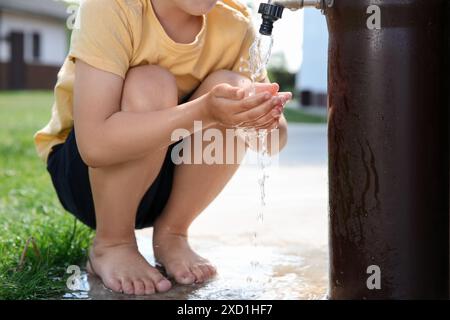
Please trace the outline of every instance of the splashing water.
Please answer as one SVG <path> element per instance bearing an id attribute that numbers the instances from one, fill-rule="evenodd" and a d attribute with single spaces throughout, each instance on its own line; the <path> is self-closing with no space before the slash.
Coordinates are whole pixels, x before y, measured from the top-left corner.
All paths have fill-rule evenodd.
<path id="1" fill-rule="evenodd" d="M 274 41 L 272 36 L 258 35 L 249 50 L 249 65 L 250 77 L 252 82 L 250 90 L 250 95 L 256 94 L 256 80 L 262 73 L 265 69 L 269 61 Z M 263 212 L 265 205 L 265 182 L 267 178 L 266 170 L 268 163 L 269 156 L 268 155 L 267 140 L 268 134 L 267 130 L 258 130 L 257 133 L 259 151 L 258 156 L 258 164 L 260 171 L 259 183 L 261 194 L 261 209 L 257 217 L 259 222 L 263 223 Z"/>
<path id="2" fill-rule="evenodd" d="M 270 163 L 270 158 L 268 154 L 268 133 L 266 129 L 263 130 L 251 131 L 244 129 L 246 140 L 257 138 L 258 151 L 259 149 L 257 160 L 260 173 L 259 174 L 258 182 L 260 190 L 260 208 L 257 214 L 257 225 L 252 237 L 252 240 L 255 250 L 258 245 L 258 229 L 261 228 L 264 221 L 264 212 L 266 204 L 266 195 L 265 184 L 268 177 L 266 169 Z M 249 60 L 244 62 L 249 67 L 246 69 L 241 68 L 241 71 L 246 71 L 249 73 L 251 81 L 251 86 L 249 92 L 249 96 L 256 95 L 256 80 L 261 76 L 269 61 L 274 41 L 272 36 L 258 35 L 249 50 Z M 256 256 L 251 262 L 252 269 L 258 274 L 257 270 L 261 265 Z M 255 279 L 250 275 L 247 279 L 248 283 L 254 282 Z"/>
<path id="3" fill-rule="evenodd" d="M 258 35 L 249 50 L 248 70 L 252 82 L 249 95 L 255 95 L 255 87 L 256 79 L 261 76 L 267 65 L 271 56 L 272 49 L 274 41 L 272 36 Z"/>

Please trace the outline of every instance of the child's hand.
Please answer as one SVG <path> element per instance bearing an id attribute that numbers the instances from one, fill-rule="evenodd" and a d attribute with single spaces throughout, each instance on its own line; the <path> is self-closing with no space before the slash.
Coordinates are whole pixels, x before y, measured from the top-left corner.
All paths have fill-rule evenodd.
<path id="1" fill-rule="evenodd" d="M 291 100 L 292 100 L 292 93 L 290 92 L 278 92 L 277 91 L 276 96 L 280 98 L 280 104 L 275 106 L 275 107 L 272 112 L 274 112 L 275 115 L 271 121 L 269 117 L 268 122 L 262 125 L 257 127 L 253 127 L 246 124 L 242 126 L 247 128 L 259 130 L 264 129 L 271 131 L 271 130 L 279 128 L 282 119 L 285 119 L 282 117 L 285 105 Z"/>
<path id="2" fill-rule="evenodd" d="M 227 84 L 222 84 L 215 87 L 207 96 L 207 100 L 206 107 L 208 116 L 212 121 L 220 124 L 226 127 L 233 127 L 266 128 L 280 118 L 282 111 L 282 106 L 289 94 L 278 94 L 279 86 L 276 84 L 256 84 L 256 94 L 247 98 L 248 91 L 241 88 L 233 87 Z"/>

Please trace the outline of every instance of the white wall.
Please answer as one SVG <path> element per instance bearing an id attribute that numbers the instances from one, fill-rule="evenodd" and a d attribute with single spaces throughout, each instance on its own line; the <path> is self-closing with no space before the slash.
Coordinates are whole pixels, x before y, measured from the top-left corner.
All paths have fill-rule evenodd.
<path id="1" fill-rule="evenodd" d="M 12 31 L 19 31 L 25 33 L 25 60 L 32 63 L 32 33 L 38 33 L 41 35 L 41 57 L 39 61 L 40 64 L 60 66 L 63 62 L 67 53 L 67 37 L 64 23 L 38 17 L 7 12 L 3 12 L 1 18 L 0 37 L 4 37 Z M 0 61 L 5 62 L 9 61 L 10 57 L 10 51 L 9 44 L 5 41 L 0 41 Z"/>
<path id="2" fill-rule="evenodd" d="M 328 31 L 325 17 L 319 10 L 311 9 L 306 9 L 304 12 L 304 31 L 303 54 L 303 63 L 297 78 L 297 89 L 304 90 L 310 90 L 319 93 L 325 93 L 327 90 L 327 72 L 328 50 Z"/>

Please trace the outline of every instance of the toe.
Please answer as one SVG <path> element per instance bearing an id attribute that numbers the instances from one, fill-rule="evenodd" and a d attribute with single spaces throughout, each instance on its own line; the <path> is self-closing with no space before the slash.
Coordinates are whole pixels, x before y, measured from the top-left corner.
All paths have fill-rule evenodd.
<path id="1" fill-rule="evenodd" d="M 212 274 L 210 268 L 209 269 L 208 265 L 204 264 L 203 265 L 199 265 L 200 270 L 201 269 L 204 276 L 204 280 L 207 280 L 212 277 Z"/>
<path id="2" fill-rule="evenodd" d="M 175 279 L 178 283 L 186 285 L 191 284 L 192 284 L 196 281 L 196 277 L 189 269 L 186 265 L 179 265 L 173 273 L 173 275 Z"/>
<path id="3" fill-rule="evenodd" d="M 168 291 L 171 287 L 172 286 L 171 282 L 164 277 L 155 269 L 153 272 L 150 272 L 149 277 L 151 278 L 154 285 L 154 288 L 159 292 L 164 292 Z"/>
<path id="4" fill-rule="evenodd" d="M 217 274 L 217 270 L 215 266 L 211 264 L 209 264 L 207 265 L 210 271 L 212 276 L 215 276 Z"/>
<path id="5" fill-rule="evenodd" d="M 171 282 L 168 280 L 164 278 L 159 281 L 154 283 L 158 292 L 167 292 L 172 286 Z"/>
<path id="6" fill-rule="evenodd" d="M 199 265 L 195 265 L 191 267 L 192 274 L 193 273 L 194 274 L 196 279 L 196 283 L 203 283 L 205 278 L 203 272 L 200 267 Z"/>
<path id="7" fill-rule="evenodd" d="M 143 280 L 145 287 L 145 294 L 147 295 L 151 295 L 155 293 L 155 287 L 151 278 L 146 278 Z"/>
<path id="8" fill-rule="evenodd" d="M 186 285 L 194 283 L 196 279 L 195 275 L 188 271 L 181 271 L 174 274 L 175 279 L 178 283 Z"/>
<path id="9" fill-rule="evenodd" d="M 115 279 L 110 279 L 106 281 L 104 281 L 104 285 L 109 289 L 113 291 L 118 293 L 122 292 L 121 282 L 119 280 Z"/>
<path id="10" fill-rule="evenodd" d="M 134 293 L 134 289 L 132 281 L 128 279 L 122 279 L 121 284 L 123 291 L 126 294 L 132 295 Z"/>
<path id="11" fill-rule="evenodd" d="M 134 290 L 134 294 L 138 296 L 141 296 L 145 294 L 145 286 L 143 281 L 139 280 L 134 280 L 133 283 Z"/>

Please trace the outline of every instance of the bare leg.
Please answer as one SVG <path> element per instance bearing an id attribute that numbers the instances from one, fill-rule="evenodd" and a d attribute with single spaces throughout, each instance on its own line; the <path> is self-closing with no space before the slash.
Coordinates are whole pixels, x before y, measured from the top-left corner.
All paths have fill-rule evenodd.
<path id="1" fill-rule="evenodd" d="M 182 164 L 176 167 L 175 172 L 172 192 L 163 213 L 155 223 L 153 241 L 155 257 L 165 268 L 168 274 L 175 278 L 178 283 L 189 284 L 194 282 L 201 283 L 212 277 L 216 272 L 215 268 L 205 259 L 196 254 L 190 247 L 187 238 L 189 226 L 193 221 L 218 195 L 236 172 L 244 153 L 236 164 L 200 164 L 196 165 Z M 244 87 L 250 84 L 250 80 L 231 71 L 220 71 L 210 75 L 199 88 L 192 98 L 192 100 L 208 92 L 216 85 L 222 83 L 228 83 L 234 86 Z M 234 143 L 235 147 L 240 138 L 236 137 Z M 224 142 L 224 155 L 226 147 Z M 224 131 L 220 126 L 219 130 Z"/>
<path id="2" fill-rule="evenodd" d="M 95 240 L 90 251 L 90 262 L 88 266 L 88 271 L 96 273 L 102 280 L 106 287 L 118 292 L 140 295 L 166 291 L 170 289 L 171 285 L 156 269 L 150 266 L 138 251 L 134 232 L 135 228 L 135 220 L 138 206 L 143 196 L 158 174 L 160 170 L 167 149 L 158 150 L 140 159 L 114 166 L 99 168 L 89 168 L 89 172 L 95 207 L 97 227 Z M 127 75 L 123 91 L 122 104 L 122 110 L 129 112 L 143 112 L 177 105 L 177 89 L 175 80 L 169 72 L 159 67 L 153 66 L 144 66 L 131 69 Z"/>

